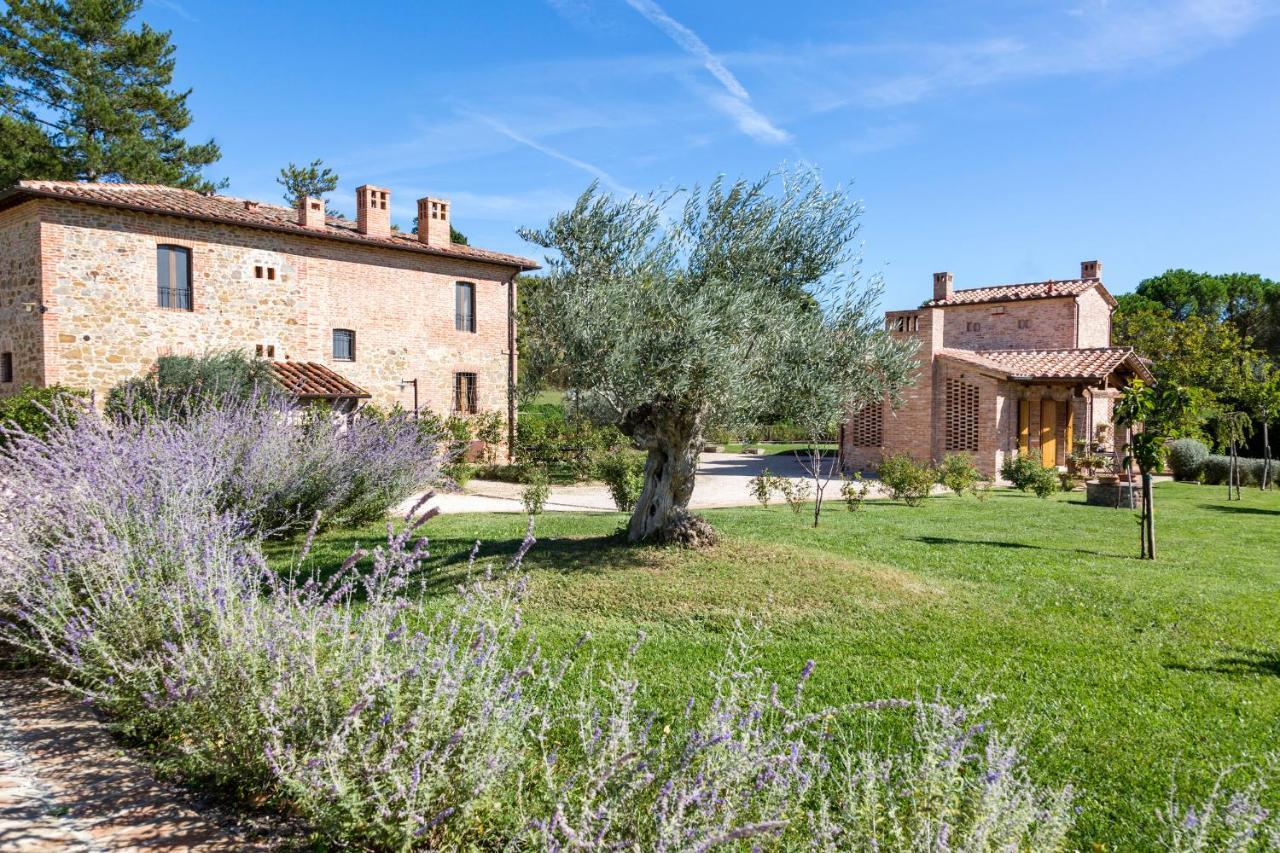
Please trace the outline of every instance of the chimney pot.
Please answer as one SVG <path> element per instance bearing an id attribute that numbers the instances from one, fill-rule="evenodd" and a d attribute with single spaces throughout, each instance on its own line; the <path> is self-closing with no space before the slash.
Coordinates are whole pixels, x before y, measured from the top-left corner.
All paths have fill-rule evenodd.
<path id="1" fill-rule="evenodd" d="M 309 228 L 322 229 L 326 226 L 324 202 L 322 198 L 309 196 L 302 196 L 297 201 L 298 224 Z"/>
<path id="2" fill-rule="evenodd" d="M 375 237 L 389 237 L 391 233 L 390 222 L 390 189 L 368 185 L 362 185 L 356 189 L 357 225 L 359 233 Z"/>
<path id="3" fill-rule="evenodd" d="M 425 197 L 418 200 L 418 230 L 417 234 L 419 241 L 426 245 L 440 247 L 452 245 L 450 217 L 451 207 L 449 200 Z"/>
<path id="4" fill-rule="evenodd" d="M 939 301 L 946 301 L 952 299 L 954 293 L 953 284 L 954 277 L 952 273 L 948 272 L 939 272 L 934 274 L 933 280 L 934 288 L 934 300 Z"/>
<path id="5" fill-rule="evenodd" d="M 1099 260 L 1081 261 L 1081 279 L 1100 279 L 1102 272 L 1102 264 Z"/>

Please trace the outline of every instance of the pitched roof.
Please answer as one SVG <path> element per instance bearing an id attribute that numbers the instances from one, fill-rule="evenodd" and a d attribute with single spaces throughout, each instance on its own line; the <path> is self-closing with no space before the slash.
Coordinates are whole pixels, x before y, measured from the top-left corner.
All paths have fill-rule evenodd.
<path id="1" fill-rule="evenodd" d="M 1025 350 L 975 351 L 946 348 L 935 351 L 939 357 L 968 364 L 994 372 L 1004 378 L 1016 380 L 1054 380 L 1101 381 L 1124 366 L 1148 383 L 1154 380 L 1146 365 L 1130 347 L 1107 347 L 1051 350 Z"/>
<path id="2" fill-rule="evenodd" d="M 195 191 L 154 184 L 124 184 L 63 181 L 21 181 L 15 186 L 0 192 L 0 210 L 29 198 L 52 198 L 276 231 L 374 245 L 381 247 L 514 267 L 523 270 L 537 269 L 540 264 L 530 259 L 463 245 L 429 246 L 421 243 L 414 234 L 393 232 L 387 237 L 372 236 L 359 233 L 356 222 L 338 217 L 327 217 L 324 229 L 307 227 L 297 223 L 297 210 L 283 206 L 218 195 L 204 195 Z"/>
<path id="3" fill-rule="evenodd" d="M 1102 285 L 1101 279 L 1077 279 L 1062 281 L 1046 281 L 955 290 L 949 300 L 930 300 L 924 303 L 924 307 L 933 307 L 987 303 L 1076 296 L 1094 287 L 1098 287 L 1105 299 L 1115 308 L 1115 301 Z"/>
<path id="4" fill-rule="evenodd" d="M 271 363 L 273 377 L 287 393 L 302 399 L 338 399 L 369 398 L 371 395 L 326 366 L 315 362 L 304 362 L 287 361 Z"/>

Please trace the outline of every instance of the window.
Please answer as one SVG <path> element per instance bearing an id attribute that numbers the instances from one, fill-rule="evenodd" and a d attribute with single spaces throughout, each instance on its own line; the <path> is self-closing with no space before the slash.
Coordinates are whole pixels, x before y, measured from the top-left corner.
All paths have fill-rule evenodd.
<path id="1" fill-rule="evenodd" d="M 11 352 L 0 353 L 0 383 L 10 383 L 14 382 L 13 355 Z"/>
<path id="2" fill-rule="evenodd" d="M 979 332 L 981 329 L 981 324 L 978 322 L 970 321 L 966 323 L 966 331 L 971 332 Z"/>
<path id="3" fill-rule="evenodd" d="M 453 410 L 457 413 L 474 414 L 478 412 L 477 389 L 477 375 L 473 373 L 454 373 L 454 391 Z"/>
<path id="4" fill-rule="evenodd" d="M 269 359 L 275 359 L 275 348 L 274 344 L 267 344 L 265 345 L 260 343 L 256 345 L 255 352 L 256 357 L 261 358 L 265 357 Z"/>
<path id="5" fill-rule="evenodd" d="M 157 271 L 158 305 L 161 307 L 188 311 L 193 310 L 192 287 L 191 250 L 184 247 L 161 245 L 157 247 Z"/>
<path id="6" fill-rule="evenodd" d="M 948 378 L 945 383 L 945 424 L 944 445 L 946 452 L 963 451 L 974 452 L 978 451 L 980 402 L 979 388 L 960 379 Z"/>
<path id="7" fill-rule="evenodd" d="M 1017 329 L 1027 329 L 1031 328 L 1031 319 L 1019 319 L 1017 322 Z"/>
<path id="8" fill-rule="evenodd" d="M 474 284 L 465 282 L 457 282 L 455 286 L 455 330 L 475 333 L 476 329 L 475 314 L 475 297 Z"/>
<path id="9" fill-rule="evenodd" d="M 264 276 L 266 280 L 274 281 L 276 277 L 276 268 L 268 266 L 255 265 L 254 270 L 254 278 L 263 280 Z"/>
<path id="10" fill-rule="evenodd" d="M 341 361 L 355 361 L 355 331 L 347 329 L 333 329 L 333 359 Z"/>

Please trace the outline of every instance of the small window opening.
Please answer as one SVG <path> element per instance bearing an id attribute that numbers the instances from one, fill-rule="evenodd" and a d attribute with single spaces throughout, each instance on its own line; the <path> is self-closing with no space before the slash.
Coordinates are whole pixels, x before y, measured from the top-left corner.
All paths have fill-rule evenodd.
<path id="1" fill-rule="evenodd" d="M 0 383 L 12 383 L 14 380 L 14 373 L 13 356 L 12 352 L 0 353 Z"/>

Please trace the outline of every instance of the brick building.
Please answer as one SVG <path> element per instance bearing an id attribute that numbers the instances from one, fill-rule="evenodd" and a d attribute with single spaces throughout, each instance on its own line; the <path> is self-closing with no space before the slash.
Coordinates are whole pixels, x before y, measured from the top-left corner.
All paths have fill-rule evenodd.
<path id="1" fill-rule="evenodd" d="M 356 189 L 357 221 L 326 216 L 321 198 L 301 198 L 296 209 L 154 185 L 27 181 L 0 193 L 0 396 L 26 385 L 61 384 L 98 393 L 150 369 L 158 356 L 238 348 L 274 362 L 278 378 L 296 381 L 300 397 L 371 400 L 380 405 L 420 406 L 441 413 L 509 409 L 515 372 L 515 275 L 538 267 L 532 260 L 451 243 L 449 202 L 441 199 L 420 199 L 418 235 L 396 232 L 390 225 L 390 190 L 366 185 Z"/>
<path id="2" fill-rule="evenodd" d="M 847 468 L 874 468 L 884 457 L 904 452 L 918 459 L 938 461 L 947 453 L 969 453 L 985 476 L 995 477 L 1005 457 L 1019 451 L 1040 450 L 1045 467 L 1064 465 L 1076 442 L 1094 436 L 1098 424 L 1110 424 L 1114 399 L 1133 376 L 1151 381 L 1151 373 L 1131 348 L 1111 347 L 1111 315 L 1116 303 L 1102 283 L 1100 262 L 1086 261 L 1078 279 L 955 290 L 951 273 L 935 273 L 933 299 L 914 310 L 886 312 L 886 327 L 893 337 L 917 341 L 919 365 L 912 383 L 901 393 L 896 409 L 888 402 L 852 414 L 841 433 L 841 452 Z"/>

